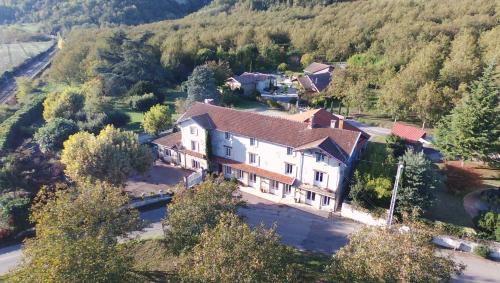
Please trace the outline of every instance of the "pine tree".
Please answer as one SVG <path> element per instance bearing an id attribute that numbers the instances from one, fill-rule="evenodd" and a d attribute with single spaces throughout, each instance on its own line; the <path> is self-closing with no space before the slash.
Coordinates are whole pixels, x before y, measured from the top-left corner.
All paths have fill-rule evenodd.
<path id="1" fill-rule="evenodd" d="M 416 153 L 412 150 L 407 150 L 402 158 L 405 165 L 403 176 L 401 189 L 398 191 L 396 208 L 399 213 L 414 216 L 419 216 L 432 204 L 433 198 L 432 190 L 439 184 L 439 180 L 430 161 L 424 157 L 423 152 Z"/>
<path id="2" fill-rule="evenodd" d="M 450 115 L 444 118 L 438 126 L 436 144 L 447 158 L 467 160 L 477 159 L 498 165 L 499 161 L 495 156 L 500 150 L 500 112 L 498 108 L 499 104 L 499 90 L 498 86 L 495 82 L 495 66 L 492 64 L 485 69 L 482 77 L 473 83 L 469 93 L 466 93 L 460 102 Z"/>
<path id="3" fill-rule="evenodd" d="M 214 72 L 210 67 L 206 65 L 202 65 L 195 68 L 192 73 L 187 82 L 187 93 L 188 95 L 187 100 L 190 102 L 198 101 L 202 101 L 205 99 L 212 99 L 217 100 L 218 96 L 219 96 L 216 87 Z"/>

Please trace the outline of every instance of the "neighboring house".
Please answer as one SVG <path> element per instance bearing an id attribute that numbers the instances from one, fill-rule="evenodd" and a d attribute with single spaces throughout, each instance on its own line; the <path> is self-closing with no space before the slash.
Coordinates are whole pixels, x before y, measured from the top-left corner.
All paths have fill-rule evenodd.
<path id="1" fill-rule="evenodd" d="M 306 92 L 313 93 L 318 93 L 324 91 L 328 86 L 331 80 L 334 68 L 334 66 L 320 63 L 314 62 L 304 69 L 304 76 L 298 77 L 297 80 L 302 87 L 303 87 Z"/>
<path id="2" fill-rule="evenodd" d="M 407 144 L 413 147 L 418 150 L 422 149 L 422 146 L 430 144 L 430 142 L 426 139 L 427 135 L 424 130 L 416 127 L 404 124 L 399 122 L 395 122 L 391 130 L 392 134 L 400 137 L 404 139 Z"/>
<path id="3" fill-rule="evenodd" d="M 234 177 L 243 185 L 255 190 L 256 194 L 264 192 L 278 196 L 281 201 L 298 202 L 329 211 L 333 211 L 339 204 L 344 187 L 344 180 L 348 177 L 364 143 L 365 137 L 361 132 L 334 127 L 321 127 L 313 121 L 309 123 L 237 110 L 201 103 L 196 103 L 176 121 L 180 131 L 152 142 L 157 145 L 160 157 L 186 168 L 196 170 L 208 168 L 208 158 L 211 170 L 223 173 L 225 177 Z M 211 150 L 207 152 L 207 145 L 211 145 Z M 330 125 L 338 125 L 332 121 Z"/>
<path id="4" fill-rule="evenodd" d="M 274 77 L 271 75 L 260 73 L 252 73 L 246 72 L 238 76 L 232 77 L 227 80 L 226 84 L 231 90 L 242 89 L 244 95 L 251 95 L 254 91 L 258 91 L 261 93 L 269 89 L 273 85 L 274 81 Z"/>

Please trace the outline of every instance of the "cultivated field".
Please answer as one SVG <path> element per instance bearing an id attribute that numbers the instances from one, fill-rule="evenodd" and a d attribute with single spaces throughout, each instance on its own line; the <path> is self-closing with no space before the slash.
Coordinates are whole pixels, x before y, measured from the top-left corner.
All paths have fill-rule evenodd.
<path id="1" fill-rule="evenodd" d="M 53 41 L 45 41 L 41 42 L 28 42 L 10 43 L 0 44 L 0 76 L 6 71 L 13 70 L 11 69 L 21 64 L 26 60 L 43 52 L 50 48 L 54 43 Z"/>

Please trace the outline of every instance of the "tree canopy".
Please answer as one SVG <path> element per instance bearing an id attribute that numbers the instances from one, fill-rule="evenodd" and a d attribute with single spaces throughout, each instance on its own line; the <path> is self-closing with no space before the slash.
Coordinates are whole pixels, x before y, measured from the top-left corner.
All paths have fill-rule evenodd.
<path id="1" fill-rule="evenodd" d="M 139 224 L 137 211 L 129 210 L 123 207 L 128 203 L 128 198 L 117 189 L 104 184 L 85 185 L 78 187 L 56 191 L 53 197 L 47 199 L 40 195 L 39 203 L 33 211 L 31 219 L 36 223 L 36 237 L 27 240 L 23 251 L 24 259 L 22 265 L 8 279 L 12 282 L 37 282 L 42 281 L 65 282 L 109 282 L 130 281 L 131 276 L 130 272 L 131 258 L 117 246 L 117 236 L 124 236 L 127 232 L 137 229 Z"/>
<path id="2" fill-rule="evenodd" d="M 167 129 L 171 124 L 171 115 L 167 106 L 158 104 L 149 109 L 149 111 L 145 113 L 143 123 L 143 127 L 146 133 L 156 136 L 161 132 Z"/>
<path id="3" fill-rule="evenodd" d="M 65 173 L 76 181 L 83 182 L 88 181 L 92 182 L 101 181 L 116 185 L 120 185 L 124 183 L 132 172 L 136 171 L 140 173 L 146 172 L 152 164 L 152 154 L 150 149 L 146 146 L 139 143 L 138 136 L 132 132 L 120 130 L 108 125 L 100 132 L 97 136 L 87 132 L 80 132 L 70 136 L 68 140 L 64 142 L 64 147 L 61 156 L 61 162 L 66 166 Z"/>
<path id="4" fill-rule="evenodd" d="M 376 227 L 365 227 L 350 236 L 349 244 L 343 247 L 333 256 L 332 263 L 328 270 L 334 282 L 441 282 L 450 280 L 452 275 L 460 272 L 463 268 L 448 257 L 438 255 L 435 246 L 430 242 L 431 238 L 429 234 L 412 228 L 408 231 L 396 227 L 391 229 Z"/>
<path id="5" fill-rule="evenodd" d="M 495 156 L 500 150 L 500 121 L 499 98 L 499 88 L 495 78 L 495 65 L 490 65 L 484 72 L 481 78 L 473 82 L 470 88 L 450 115 L 444 118 L 439 125 L 436 136 L 436 142 L 440 150 L 449 158 L 466 160 L 477 159 L 498 165 L 499 161 Z"/>
<path id="6" fill-rule="evenodd" d="M 56 118 L 49 121 L 42 127 L 38 129 L 34 136 L 34 140 L 38 143 L 42 151 L 46 152 L 49 151 L 59 151 L 63 146 L 64 141 L 66 141 L 70 135 L 77 133 L 79 129 L 76 123 L 71 120 L 66 119 L 62 118 Z"/>

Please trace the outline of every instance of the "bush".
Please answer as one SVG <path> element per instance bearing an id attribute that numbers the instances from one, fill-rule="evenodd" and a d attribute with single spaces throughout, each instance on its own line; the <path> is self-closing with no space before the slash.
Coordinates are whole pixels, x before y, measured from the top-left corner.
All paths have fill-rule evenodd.
<path id="1" fill-rule="evenodd" d="M 39 145 L 43 152 L 53 151 L 57 151 L 62 149 L 63 143 L 69 136 L 76 133 L 79 129 L 77 125 L 74 121 L 62 118 L 55 118 L 46 123 L 43 127 L 39 128 L 34 137 L 35 140 Z"/>
<path id="2" fill-rule="evenodd" d="M 488 246 L 484 245 L 479 245 L 475 247 L 474 246 L 473 253 L 484 258 L 488 258 L 491 252 Z"/>
<path id="3" fill-rule="evenodd" d="M 153 93 L 149 93 L 141 96 L 133 96 L 129 98 L 129 105 L 131 108 L 135 110 L 144 112 L 148 110 L 154 105 L 158 103 L 158 99 Z"/>
<path id="4" fill-rule="evenodd" d="M 107 121 L 109 124 L 113 124 L 116 127 L 121 127 L 125 125 L 130 122 L 130 116 L 126 113 L 122 111 L 116 110 L 114 110 L 107 113 Z"/>
<path id="5" fill-rule="evenodd" d="M 270 99 L 269 99 L 267 100 L 266 101 L 267 105 L 272 108 L 276 108 L 279 109 L 281 108 L 281 104 L 278 102 L 274 100 Z"/>
<path id="6" fill-rule="evenodd" d="M 479 216 L 475 218 L 476 225 L 480 231 L 479 235 L 483 238 L 500 241 L 500 214 L 496 213 L 492 211 L 482 212 Z"/>
<path id="7" fill-rule="evenodd" d="M 23 131 L 36 121 L 42 119 L 42 113 L 43 109 L 42 104 L 45 96 L 42 95 L 38 96 L 29 103 L 26 104 L 18 110 L 10 117 L 3 122 L 0 126 L 0 151 L 15 147 L 18 143 L 22 141 L 26 136 L 26 131 Z"/>
<path id="8" fill-rule="evenodd" d="M 29 209 L 31 202 L 30 198 L 23 196 L 17 196 L 10 193 L 8 194 L 0 195 L 0 239 L 4 238 L 10 235 L 10 234 L 18 232 L 28 228 L 29 224 L 28 217 L 29 219 Z"/>
<path id="9" fill-rule="evenodd" d="M 277 68 L 278 70 L 278 71 L 282 72 L 286 72 L 288 69 L 288 64 L 284 63 L 280 63 L 282 64 L 279 64 Z"/>
<path id="10" fill-rule="evenodd" d="M 128 92 L 127 90 L 126 96 L 141 96 L 146 93 L 152 93 L 154 90 L 153 84 L 151 82 L 145 81 L 139 81 L 132 86 Z"/>

